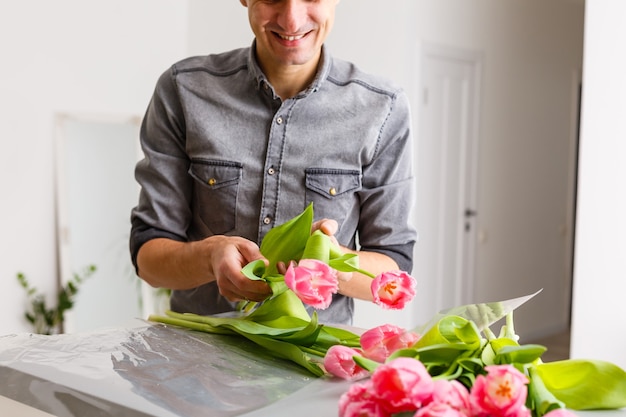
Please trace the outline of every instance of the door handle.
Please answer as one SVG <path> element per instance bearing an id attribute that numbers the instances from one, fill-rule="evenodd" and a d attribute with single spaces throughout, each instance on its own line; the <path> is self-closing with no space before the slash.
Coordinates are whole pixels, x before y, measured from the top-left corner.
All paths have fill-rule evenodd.
<path id="1" fill-rule="evenodd" d="M 467 218 L 476 216 L 477 214 L 478 213 L 474 210 L 467 208 L 464 212 L 464 216 Z"/>

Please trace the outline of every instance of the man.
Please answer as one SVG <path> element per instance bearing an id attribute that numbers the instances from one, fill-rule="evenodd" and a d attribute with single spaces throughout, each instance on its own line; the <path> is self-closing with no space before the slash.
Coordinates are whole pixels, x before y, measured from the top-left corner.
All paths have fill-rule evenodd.
<path id="1" fill-rule="evenodd" d="M 262 301 L 272 293 L 266 283 L 249 281 L 239 270 L 252 260 L 263 259 L 258 246 L 268 231 L 301 213 L 312 201 L 316 220 L 313 226 L 336 239 L 345 251 L 358 252 L 361 268 L 374 273 L 398 269 L 411 270 L 415 233 L 408 223 L 412 195 L 411 140 L 408 102 L 403 92 L 386 81 L 363 73 L 349 63 L 332 58 L 323 45 L 333 25 L 337 0 L 239 0 L 248 9 L 249 21 L 255 36 L 252 46 L 217 55 L 189 58 L 173 65 L 159 80 L 142 124 L 141 141 L 145 157 L 136 167 L 136 178 L 142 187 L 139 203 L 132 213 L 131 251 L 139 276 L 153 286 L 172 288 L 171 307 L 175 311 L 211 314 L 233 310 L 238 300 Z M 370 278 L 354 273 L 351 279 L 342 281 L 330 307 L 318 312 L 321 322 L 351 323 L 354 298 L 371 300 Z"/>

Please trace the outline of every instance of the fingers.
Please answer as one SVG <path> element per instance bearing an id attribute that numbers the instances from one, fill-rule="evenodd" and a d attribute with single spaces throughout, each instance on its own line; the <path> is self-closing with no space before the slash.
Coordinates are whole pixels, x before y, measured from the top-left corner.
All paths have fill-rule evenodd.
<path id="1" fill-rule="evenodd" d="M 340 246 L 334 234 L 338 231 L 338 224 L 336 220 L 330 219 L 322 219 L 317 221 L 312 224 L 312 232 L 319 230 L 330 238 L 331 242 L 335 245 Z"/>
<path id="2" fill-rule="evenodd" d="M 322 219 L 317 221 L 312 224 L 312 231 L 319 230 L 325 234 L 329 236 L 333 236 L 338 230 L 338 224 L 336 220 L 330 219 Z"/>
<path id="3" fill-rule="evenodd" d="M 221 243 L 221 250 L 216 250 L 212 255 L 212 267 L 214 276 L 221 294 L 230 301 L 239 301 L 243 300 L 260 302 L 264 300 L 272 294 L 272 292 L 268 284 L 262 281 L 253 281 L 244 276 L 241 269 L 250 262 L 259 259 L 265 259 L 261 254 L 257 245 L 250 241 L 240 238 L 230 238 Z"/>
<path id="4" fill-rule="evenodd" d="M 283 275 L 285 274 L 287 270 L 287 266 L 284 262 L 280 261 L 276 263 L 276 265 L 278 273 L 279 273 Z"/>

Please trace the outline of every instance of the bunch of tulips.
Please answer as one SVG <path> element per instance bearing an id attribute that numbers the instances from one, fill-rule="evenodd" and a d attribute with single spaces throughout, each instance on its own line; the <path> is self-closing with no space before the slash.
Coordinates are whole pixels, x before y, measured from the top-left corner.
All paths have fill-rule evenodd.
<path id="1" fill-rule="evenodd" d="M 566 360 L 549 363 L 542 362 L 540 357 L 547 348 L 537 345 L 520 345 L 513 328 L 513 312 L 506 314 L 506 322 L 497 338 L 487 327 L 483 336 L 473 321 L 454 315 L 444 316 L 422 336 L 393 325 L 379 326 L 362 333 L 358 348 L 337 345 L 330 347 L 323 362 L 327 372 L 336 377 L 356 381 L 339 401 L 339 416 L 344 417 L 385 417 L 389 416 L 442 417 L 565 417 L 574 415 L 568 409 L 614 409 L 626 406 L 626 373 L 614 364 L 596 360 Z"/>
<path id="2" fill-rule="evenodd" d="M 244 267 L 241 272 L 251 280 L 263 280 L 272 287 L 273 295 L 262 303 L 242 302 L 240 317 L 206 316 L 168 311 L 165 316 L 149 316 L 150 320 L 211 333 L 241 335 L 275 356 L 292 361 L 316 376 L 333 376 L 355 382 L 339 401 L 339 416 L 344 417 L 388 416 L 473 417 L 566 417 L 572 414 L 569 410 L 626 408 L 626 372 L 614 364 L 595 360 L 572 360 L 544 363 L 540 358 L 547 348 L 537 345 L 520 345 L 513 326 L 513 313 L 500 308 L 505 302 L 458 307 L 456 311 L 483 312 L 479 314 L 445 314 L 420 334 L 390 324 L 373 328 L 359 335 L 348 330 L 319 323 L 316 310 L 309 314 L 304 305 L 320 309 L 328 308 L 338 288 L 338 272 L 361 273 L 372 278 L 371 289 L 374 302 L 383 308 L 402 309 L 415 295 L 416 280 L 404 271 L 389 271 L 376 276 L 359 268 L 356 254 L 343 254 L 328 236 L 319 231 L 312 232 L 313 208 L 311 204 L 302 214 L 271 230 L 262 241 L 260 249 L 267 261 L 254 261 Z M 498 337 L 489 329 L 489 324 L 507 317 Z M 279 265 L 288 265 L 283 275 L 279 270 Z"/>

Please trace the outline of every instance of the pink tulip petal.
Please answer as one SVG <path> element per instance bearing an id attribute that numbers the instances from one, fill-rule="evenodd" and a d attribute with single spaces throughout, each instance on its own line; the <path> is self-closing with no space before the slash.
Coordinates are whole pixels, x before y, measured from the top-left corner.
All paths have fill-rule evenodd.
<path id="1" fill-rule="evenodd" d="M 404 308 L 406 304 L 412 300 L 415 295 L 416 280 L 410 275 L 403 271 L 389 271 L 379 275 L 372 281 L 371 290 L 374 302 L 384 308 L 398 310 Z"/>
<path id="2" fill-rule="evenodd" d="M 332 297 L 338 290 L 337 272 L 325 263 L 321 261 L 310 259 L 303 259 L 297 265 L 291 262 L 285 274 L 285 284 L 305 303 L 319 309 L 324 309 L 328 307 L 332 301 Z"/>
<path id="3" fill-rule="evenodd" d="M 341 345 L 333 345 L 328 350 L 324 358 L 324 368 L 331 374 L 342 379 L 351 380 L 361 379 L 369 376 L 369 372 L 357 365 L 353 358 L 355 356 L 361 356 L 361 351 Z"/>

